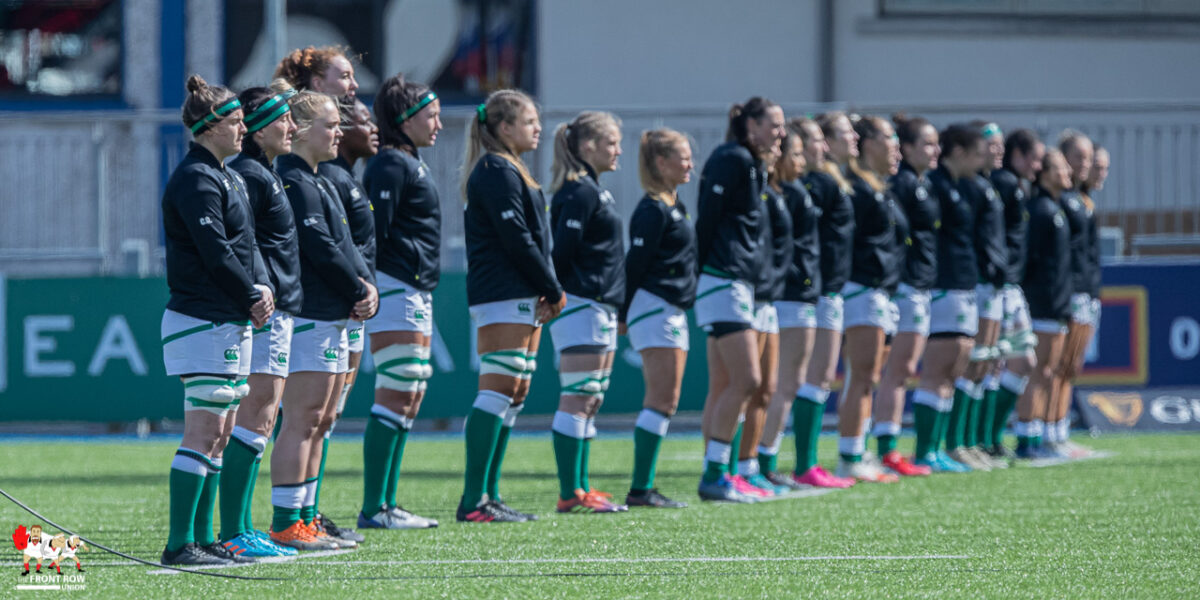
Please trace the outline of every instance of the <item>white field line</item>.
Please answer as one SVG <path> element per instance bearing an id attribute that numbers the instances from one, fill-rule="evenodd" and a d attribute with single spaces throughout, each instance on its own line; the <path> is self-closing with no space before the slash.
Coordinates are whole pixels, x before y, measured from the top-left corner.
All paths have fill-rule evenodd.
<path id="1" fill-rule="evenodd" d="M 309 562 L 305 561 L 306 565 L 335 566 L 418 566 L 441 565 L 517 565 L 574 564 L 691 563 L 804 562 L 831 561 L 905 561 L 928 560 L 964 560 L 972 557 L 964 555 L 819 555 L 813 556 L 779 557 L 749 557 L 745 556 L 725 557 L 677 557 L 619 558 L 562 558 L 506 559 L 426 560 L 336 560 Z M 301 559 L 316 558 L 344 553 L 349 551 L 331 551 L 307 554 L 283 560 L 277 559 L 264 559 L 255 564 L 294 562 L 297 558 Z M 252 566 L 252 564 L 240 564 L 233 566 L 209 566 L 191 567 L 192 569 L 233 568 Z M 148 571 L 153 575 L 174 575 L 180 572 L 164 569 Z"/>
<path id="2" fill-rule="evenodd" d="M 1109 458 L 1117 454 L 1110 451 L 1093 451 L 1090 455 L 1078 458 L 1067 458 L 1035 459 L 1030 461 L 1028 467 L 1040 468 L 1064 465 L 1089 460 Z"/>
<path id="3" fill-rule="evenodd" d="M 577 564 L 581 563 L 598 564 L 655 563 L 731 563 L 754 562 L 797 562 L 820 561 L 901 561 L 924 560 L 960 560 L 972 558 L 965 555 L 886 555 L 879 556 L 859 555 L 819 555 L 813 556 L 779 557 L 748 557 L 744 556 L 724 557 L 656 557 L 634 558 L 606 558 L 602 557 L 582 558 L 500 559 L 460 560 L 421 560 L 403 561 L 373 560 L 325 561 L 315 564 L 328 565 L 367 565 L 390 566 L 501 564 Z"/>

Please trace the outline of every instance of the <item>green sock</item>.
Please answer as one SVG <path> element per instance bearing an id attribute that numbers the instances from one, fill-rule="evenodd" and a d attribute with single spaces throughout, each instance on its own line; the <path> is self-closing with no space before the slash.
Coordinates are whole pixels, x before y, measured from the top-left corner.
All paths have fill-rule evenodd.
<path id="1" fill-rule="evenodd" d="M 245 522 L 246 500 L 246 490 L 249 485 L 258 451 L 235 436 L 231 436 L 224 453 L 222 473 L 219 490 L 220 524 L 220 540 L 229 540 L 241 533 Z"/>
<path id="2" fill-rule="evenodd" d="M 300 507 L 300 520 L 306 524 L 310 524 L 314 521 L 317 514 L 317 507 L 315 503 L 307 504 L 307 499 L 305 504 Z M 319 485 L 317 478 L 309 478 L 304 483 L 305 486 L 315 486 Z M 314 494 L 314 501 L 315 499 L 315 492 Z"/>
<path id="3" fill-rule="evenodd" d="M 392 507 L 397 506 L 397 502 L 396 497 L 403 456 L 410 430 L 403 427 L 399 429 L 390 469 L 388 473 L 387 483 L 385 490 L 384 498 L 386 506 Z"/>
<path id="4" fill-rule="evenodd" d="M 956 387 L 953 393 L 953 403 L 944 437 L 947 451 L 953 450 L 963 445 L 968 408 L 972 400 L 966 393 Z"/>
<path id="5" fill-rule="evenodd" d="M 728 473 L 728 463 L 705 460 L 705 469 L 702 475 L 702 481 L 709 483 L 716 481 Z"/>
<path id="6" fill-rule="evenodd" d="M 584 438 L 582 441 L 580 457 L 580 488 L 586 491 L 591 491 L 589 476 L 590 454 L 590 449 L 593 438 Z"/>
<path id="7" fill-rule="evenodd" d="M 243 503 L 243 513 L 244 517 L 243 524 L 243 531 L 253 531 L 254 529 L 252 514 L 253 496 L 262 461 L 262 452 L 256 455 L 246 489 L 246 494 Z"/>
<path id="8" fill-rule="evenodd" d="M 777 470 L 777 455 L 764 453 L 760 448 L 758 456 L 758 460 L 760 472 L 764 474 L 771 473 L 775 473 Z"/>
<path id="9" fill-rule="evenodd" d="M 498 486 L 501 476 L 502 463 L 506 453 L 507 445 L 511 435 L 512 427 L 502 426 L 497 436 L 496 444 L 487 478 L 486 491 L 490 499 L 497 500 L 501 498 Z"/>
<path id="10" fill-rule="evenodd" d="M 878 454 L 880 458 L 895 450 L 897 446 L 897 436 L 889 434 L 886 434 L 877 436 Z"/>
<path id="11" fill-rule="evenodd" d="M 483 495 L 504 417 L 478 408 L 473 408 L 467 418 L 464 430 L 465 435 L 466 461 L 464 477 L 464 490 L 461 502 L 464 508 L 471 509 L 478 505 Z"/>
<path id="12" fill-rule="evenodd" d="M 914 403 L 914 423 L 916 431 L 916 438 L 914 452 L 917 458 L 921 458 L 932 452 L 937 452 L 937 435 L 941 413 L 935 408 L 924 404 Z"/>
<path id="13" fill-rule="evenodd" d="M 273 506 L 272 531 L 277 532 L 281 532 L 292 526 L 296 521 L 301 520 L 301 507 L 289 507 Z"/>
<path id="14" fill-rule="evenodd" d="M 980 414 L 977 440 L 979 445 L 986 448 L 991 448 L 995 443 L 993 424 L 995 420 L 995 413 L 997 409 L 997 390 L 988 388 L 985 391 L 980 410 Z"/>
<path id="15" fill-rule="evenodd" d="M 389 424 L 383 424 L 385 418 L 373 413 L 369 416 L 363 439 L 363 495 L 361 509 L 362 514 L 369 518 L 375 515 L 386 502 L 386 486 L 393 459 L 398 433 L 398 425 L 389 419 Z"/>
<path id="16" fill-rule="evenodd" d="M 649 408 L 644 408 L 639 415 L 634 430 L 634 464 L 633 475 L 630 489 L 634 492 L 643 492 L 654 488 L 656 473 L 657 461 L 661 446 L 669 427 L 669 416 Z"/>
<path id="17" fill-rule="evenodd" d="M 631 489 L 638 491 L 648 490 L 654 487 L 657 460 L 664 437 L 636 426 L 634 432 L 634 468 Z"/>
<path id="18" fill-rule="evenodd" d="M 197 502 L 194 523 L 194 534 L 195 542 L 203 546 L 209 545 L 215 542 L 213 515 L 218 493 L 221 471 L 221 467 L 215 459 L 210 466 L 204 481 L 202 492 Z"/>
<path id="19" fill-rule="evenodd" d="M 1000 445 L 1003 443 L 1004 433 L 1006 426 L 1018 400 L 1018 394 L 1012 390 L 1002 386 L 995 392 L 996 403 L 995 412 L 992 424 L 993 432 L 993 445 Z"/>
<path id="20" fill-rule="evenodd" d="M 319 513 L 319 501 L 320 495 L 326 463 L 329 451 L 330 432 L 327 432 L 323 438 L 321 459 L 318 472 L 316 479 L 316 487 L 313 502 L 313 510 L 314 516 Z"/>
<path id="21" fill-rule="evenodd" d="M 185 455 L 177 455 L 169 474 L 169 524 L 170 524 L 167 549 L 172 551 L 177 550 L 186 544 L 195 541 L 194 524 L 197 506 L 206 482 L 206 476 L 174 467 L 184 462 L 179 458 Z M 186 457 L 191 458 L 191 450 Z"/>
<path id="22" fill-rule="evenodd" d="M 552 431 L 552 443 L 555 457 L 560 488 L 560 499 L 567 500 L 575 497 L 575 490 L 581 488 L 580 479 L 581 474 L 580 463 L 585 440 L 578 439 L 556 431 Z"/>
<path id="23" fill-rule="evenodd" d="M 817 454 L 816 450 L 821 426 L 821 418 L 823 414 L 823 404 L 798 395 L 792 406 L 794 439 L 796 458 L 794 472 L 798 475 L 802 475 L 817 464 Z"/>
<path id="24" fill-rule="evenodd" d="M 967 447 L 974 447 L 978 445 L 978 428 L 981 421 L 983 399 L 971 398 L 967 404 L 964 430 L 963 445 Z"/>
<path id="25" fill-rule="evenodd" d="M 731 451 L 728 469 L 728 473 L 732 476 L 738 475 L 738 462 L 741 443 L 743 435 L 744 420 L 739 420 L 738 426 L 730 443 Z"/>

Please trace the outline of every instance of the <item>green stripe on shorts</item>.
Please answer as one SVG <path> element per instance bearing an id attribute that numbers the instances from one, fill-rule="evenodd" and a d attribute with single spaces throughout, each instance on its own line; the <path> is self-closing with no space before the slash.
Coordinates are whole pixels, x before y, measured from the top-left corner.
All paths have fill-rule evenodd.
<path id="1" fill-rule="evenodd" d="M 398 289 L 386 291 L 387 292 L 382 292 L 378 294 L 379 298 L 382 298 L 398 294 L 406 293 L 406 288 L 398 288 Z"/>
<path id="2" fill-rule="evenodd" d="M 575 313 L 585 309 L 591 306 L 591 304 L 582 304 L 582 305 L 574 307 L 570 309 L 563 311 L 556 317 L 548 323 L 552 323 L 564 317 Z"/>
<path id="3" fill-rule="evenodd" d="M 732 288 L 734 284 L 730 283 L 714 287 L 696 296 L 696 300 L 699 300 L 712 294 L 726 289 Z"/>
<path id="4" fill-rule="evenodd" d="M 164 345 L 187 336 L 197 333 L 213 329 L 217 326 L 215 323 L 206 323 L 206 324 L 187 329 L 167 336 L 161 340 L 163 345 Z"/>
<path id="5" fill-rule="evenodd" d="M 647 318 L 665 311 L 665 309 L 661 307 L 655 309 L 642 314 L 628 322 L 627 327 L 631 327 L 635 324 Z"/>
<path id="6" fill-rule="evenodd" d="M 844 295 L 843 299 L 848 300 L 855 297 L 863 294 L 870 291 L 875 288 L 864 287 L 864 288 L 849 294 Z"/>
<path id="7" fill-rule="evenodd" d="M 311 330 L 315 328 L 316 323 L 307 323 L 294 327 L 293 331 L 293 335 L 299 333 Z"/>

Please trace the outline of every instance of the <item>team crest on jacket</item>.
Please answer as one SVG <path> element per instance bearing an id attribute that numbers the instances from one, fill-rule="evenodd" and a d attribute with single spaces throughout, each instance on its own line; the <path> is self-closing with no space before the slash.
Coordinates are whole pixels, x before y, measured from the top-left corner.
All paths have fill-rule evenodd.
<path id="1" fill-rule="evenodd" d="M 615 201 L 612 195 L 608 190 L 602 190 L 600 194 L 600 200 L 602 204 L 611 204 Z"/>
<path id="2" fill-rule="evenodd" d="M 915 192 L 915 196 L 918 201 L 923 201 L 928 198 L 928 194 L 927 190 L 923 187 L 918 186 Z"/>

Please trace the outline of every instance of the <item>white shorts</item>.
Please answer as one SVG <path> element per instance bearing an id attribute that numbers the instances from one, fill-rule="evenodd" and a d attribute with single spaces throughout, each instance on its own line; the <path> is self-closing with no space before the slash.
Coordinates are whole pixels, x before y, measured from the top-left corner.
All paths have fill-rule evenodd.
<path id="1" fill-rule="evenodd" d="M 403 282 L 382 272 L 378 272 L 376 276 L 380 298 L 378 312 L 370 321 L 371 331 L 376 332 L 399 331 L 413 331 L 421 333 L 427 337 L 432 336 L 433 326 L 433 315 L 432 296 L 430 292 L 413 289 Z"/>
<path id="2" fill-rule="evenodd" d="M 165 310 L 161 322 L 161 334 L 164 362 L 167 375 L 204 374 L 236 376 L 249 375 L 251 368 L 252 340 L 251 325 L 247 322 L 234 322 L 218 323 L 195 318 L 170 310 Z"/>
<path id="3" fill-rule="evenodd" d="M 549 329 L 555 349 L 560 353 L 565 349 L 577 346 L 603 346 L 609 351 L 615 351 L 617 346 L 617 312 L 615 307 L 605 304 L 589 301 L 583 298 L 568 294 L 566 304 L 560 315 L 549 323 Z"/>
<path id="4" fill-rule="evenodd" d="M 690 343 L 687 317 L 684 310 L 643 289 L 638 289 L 631 300 L 627 318 L 627 334 L 634 350 L 639 351 L 649 348 L 677 348 L 688 352 Z"/>
<path id="5" fill-rule="evenodd" d="M 978 315 L 976 303 L 976 292 L 972 290 L 932 290 L 931 307 L 930 330 L 931 334 L 944 333 L 954 333 L 974 337 L 978 331 Z"/>
<path id="6" fill-rule="evenodd" d="M 1100 298 L 1094 297 L 1092 300 L 1092 307 L 1093 327 L 1097 330 L 1099 330 L 1102 308 L 1102 302 Z"/>
<path id="7" fill-rule="evenodd" d="M 1098 316 L 1098 305 L 1091 296 L 1085 293 L 1077 293 L 1072 295 L 1070 299 L 1071 309 L 1070 321 L 1083 325 L 1095 326 Z"/>
<path id="8" fill-rule="evenodd" d="M 775 306 L 780 329 L 797 328 L 815 328 L 817 323 L 816 312 L 816 304 L 793 301 L 776 301 Z"/>
<path id="9" fill-rule="evenodd" d="M 979 319 L 1001 322 L 1004 315 L 1003 290 L 997 290 L 993 284 L 978 284 L 976 287 L 976 304 Z"/>
<path id="10" fill-rule="evenodd" d="M 1040 333 L 1063 334 L 1067 333 L 1069 324 L 1065 321 L 1061 321 L 1049 319 L 1034 319 L 1031 325 L 1033 331 Z"/>
<path id="11" fill-rule="evenodd" d="M 759 302 L 755 301 L 755 307 L 754 320 L 751 327 L 758 332 L 765 333 L 778 334 L 780 329 L 778 314 L 775 307 L 772 303 L 763 301 Z"/>
<path id="12" fill-rule="evenodd" d="M 891 302 L 885 290 L 878 288 L 869 288 L 854 282 L 848 282 L 843 289 L 844 313 L 844 328 L 860 326 L 870 326 L 879 328 L 889 335 L 895 333 L 899 316 L 894 313 L 894 306 Z"/>
<path id="13" fill-rule="evenodd" d="M 1002 323 L 1002 334 L 1007 335 L 1014 333 L 1026 332 L 1031 329 L 1031 318 L 1027 302 L 1020 286 L 1009 284 L 1002 289 L 1004 313 Z"/>
<path id="14" fill-rule="evenodd" d="M 696 301 L 694 309 L 698 325 L 707 330 L 715 323 L 724 322 L 741 323 L 752 325 L 754 321 L 754 303 L 752 286 L 745 281 L 726 279 L 703 273 L 699 277 Z"/>
<path id="15" fill-rule="evenodd" d="M 469 312 L 474 328 L 495 324 L 522 324 L 536 327 L 541 325 L 536 318 L 537 297 L 511 299 L 470 306 Z"/>
<path id="16" fill-rule="evenodd" d="M 251 374 L 267 374 L 282 377 L 286 377 L 288 373 L 288 360 L 291 348 L 293 331 L 293 315 L 282 311 L 275 311 L 268 322 L 263 328 L 254 330 L 251 366 Z"/>
<path id="17" fill-rule="evenodd" d="M 918 290 L 909 285 L 901 283 L 893 299 L 898 311 L 897 331 L 917 334 L 924 337 L 928 337 L 930 330 L 930 306 L 931 298 L 929 290 Z"/>
<path id="18" fill-rule="evenodd" d="M 840 294 L 825 294 L 819 297 L 816 309 L 817 328 L 840 332 L 844 330 L 844 297 Z"/>
<path id="19" fill-rule="evenodd" d="M 289 373 L 304 372 L 342 373 L 349 370 L 347 327 L 347 320 L 320 321 L 295 317 L 294 322 L 291 354 L 289 358 Z"/>
<path id="20" fill-rule="evenodd" d="M 351 353 L 362 353 L 365 348 L 365 326 L 364 322 L 353 319 L 347 319 L 347 331 L 348 351 Z"/>

